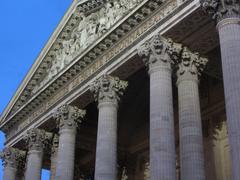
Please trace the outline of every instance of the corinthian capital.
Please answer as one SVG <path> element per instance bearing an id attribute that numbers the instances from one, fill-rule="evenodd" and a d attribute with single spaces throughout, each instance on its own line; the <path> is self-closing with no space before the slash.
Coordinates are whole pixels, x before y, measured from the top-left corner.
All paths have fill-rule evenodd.
<path id="1" fill-rule="evenodd" d="M 31 129 L 27 131 L 27 135 L 24 138 L 25 141 L 28 145 L 29 150 L 43 150 L 43 149 L 47 143 L 48 145 L 50 140 L 51 139 L 50 134 L 44 131 L 45 130 L 37 129 Z"/>
<path id="2" fill-rule="evenodd" d="M 161 36 L 162 35 L 157 34 L 150 39 L 148 40 L 139 47 L 138 51 L 139 57 L 140 55 L 143 59 L 143 61 L 148 68 L 150 69 L 159 66 L 164 66 L 169 68 L 172 66 L 171 65 L 179 55 L 181 51 L 182 48 L 181 45 L 175 43 L 170 39 L 166 39 Z"/>
<path id="3" fill-rule="evenodd" d="M 63 129 L 67 128 L 68 129 L 77 128 L 81 123 L 84 118 L 86 111 L 84 110 L 82 110 L 75 106 L 71 106 L 66 104 L 58 108 L 54 114 L 54 118 L 55 118 L 60 129 L 60 130 Z"/>
<path id="4" fill-rule="evenodd" d="M 9 148 L 5 148 L 0 154 L 0 158 L 1 158 L 3 162 L 3 166 L 9 166 L 15 168 L 17 168 L 20 163 L 20 162 L 25 155 L 25 153 L 24 152 L 14 148 L 10 147 Z"/>
<path id="5" fill-rule="evenodd" d="M 103 75 L 103 76 L 93 82 L 90 89 L 93 94 L 94 94 L 95 100 L 99 102 L 99 103 L 104 102 L 110 101 L 111 102 L 116 102 L 120 100 L 120 96 L 122 96 L 124 91 L 128 85 L 129 84 L 125 81 L 123 81 L 116 77 L 114 77 L 107 75 Z"/>
<path id="6" fill-rule="evenodd" d="M 203 9 L 213 17 L 213 19 L 217 20 L 218 22 L 222 20 L 222 19 L 229 18 L 240 17 L 240 1 L 238 0 L 201 0 L 201 4 Z"/>
<path id="7" fill-rule="evenodd" d="M 206 65 L 208 61 L 208 59 L 201 57 L 200 57 L 199 53 L 194 53 L 190 51 L 187 47 L 184 47 L 181 56 L 181 58 L 177 66 L 178 66 L 178 70 L 177 72 L 178 78 L 179 78 L 184 75 L 191 75 L 200 76 Z"/>

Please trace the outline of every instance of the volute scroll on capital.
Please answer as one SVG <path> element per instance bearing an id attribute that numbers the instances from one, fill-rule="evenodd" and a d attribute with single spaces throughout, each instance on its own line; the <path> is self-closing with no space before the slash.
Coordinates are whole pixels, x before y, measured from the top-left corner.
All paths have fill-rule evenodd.
<path id="1" fill-rule="evenodd" d="M 170 39 L 166 39 L 160 35 L 158 34 L 156 35 L 155 35 L 144 43 L 138 48 L 138 52 L 139 56 L 143 58 L 142 60 L 149 69 L 153 68 L 156 66 L 164 66 L 170 68 L 171 68 L 171 64 L 174 64 L 176 60 L 177 60 L 182 49 L 182 45 L 180 44 L 175 43 Z"/>
<path id="2" fill-rule="evenodd" d="M 15 168 L 16 168 L 20 165 L 23 158 L 25 158 L 25 152 L 11 147 L 6 147 L 8 148 L 4 148 L 2 152 L 0 152 L 0 158 L 2 159 L 3 163 L 3 165 L 4 167 L 9 166 Z"/>
<path id="3" fill-rule="evenodd" d="M 40 129 L 35 128 L 31 129 L 27 131 L 27 135 L 23 138 L 26 143 L 28 146 L 29 150 L 38 150 L 42 151 L 46 146 L 47 145 L 48 145 L 50 140 L 51 140 L 52 136 L 51 138 L 52 134 L 51 133 L 47 133 L 47 132 L 41 129 Z"/>
<path id="4" fill-rule="evenodd" d="M 191 52 L 187 47 L 183 47 L 182 54 L 181 52 L 181 57 L 176 65 L 177 65 L 177 74 L 178 78 L 185 76 L 193 76 L 197 77 L 201 76 L 202 73 L 209 59 L 201 57 L 199 53 L 195 52 Z"/>
<path id="5" fill-rule="evenodd" d="M 86 112 L 87 111 L 78 108 L 78 107 L 66 104 L 58 108 L 55 112 L 53 116 L 56 120 L 57 122 L 57 126 L 58 126 L 60 130 L 65 128 L 72 129 L 70 128 L 75 128 L 79 127 L 79 126 L 82 122 L 85 116 Z"/>
<path id="6" fill-rule="evenodd" d="M 90 91 L 93 93 L 95 100 L 99 102 L 99 103 L 104 102 L 109 102 L 107 101 L 113 102 L 118 102 L 123 94 L 124 90 L 127 88 L 128 84 L 128 82 L 120 80 L 118 77 L 113 77 L 105 74 L 105 75 L 94 81 L 90 88 Z"/>
<path id="7" fill-rule="evenodd" d="M 212 16 L 212 18 L 218 22 L 226 18 L 240 18 L 240 1 L 238 0 L 200 0 L 203 10 Z"/>

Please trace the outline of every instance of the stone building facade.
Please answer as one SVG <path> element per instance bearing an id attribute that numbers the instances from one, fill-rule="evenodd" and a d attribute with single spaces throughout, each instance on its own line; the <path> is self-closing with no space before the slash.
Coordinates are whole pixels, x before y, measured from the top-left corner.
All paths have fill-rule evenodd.
<path id="1" fill-rule="evenodd" d="M 240 0 L 80 0 L 74 0 L 71 6 L 44 48 L 2 115 L 0 123 L 0 128 L 6 135 L 5 149 L 0 153 L 4 164 L 4 180 L 40 180 L 42 168 L 50 170 L 52 180 L 148 180 L 240 180 L 240 85 L 239 81 L 240 73 Z"/>

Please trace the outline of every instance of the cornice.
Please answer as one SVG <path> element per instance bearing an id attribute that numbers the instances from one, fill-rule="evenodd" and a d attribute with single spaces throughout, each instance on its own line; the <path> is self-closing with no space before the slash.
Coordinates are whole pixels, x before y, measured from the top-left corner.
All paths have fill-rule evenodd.
<path id="1" fill-rule="evenodd" d="M 162 0 L 144 0 L 143 2 L 123 19 L 110 29 L 109 32 L 104 35 L 99 39 L 92 45 L 85 50 L 85 52 L 75 58 L 69 66 L 61 72 L 53 79 L 49 82 L 43 87 L 34 96 L 29 98 L 21 107 L 9 116 L 5 122 L 6 114 L 2 120 L 1 129 L 5 131 L 13 126 L 16 122 L 21 120 L 30 114 L 40 105 L 48 98 L 53 95 L 57 90 L 65 85 L 69 80 L 74 78 L 78 74 L 98 57 L 102 55 L 110 47 L 117 43 L 127 33 L 131 30 L 138 25 L 158 8 L 163 2 Z M 66 34 L 63 30 L 58 34 L 64 39 L 66 38 Z M 47 58 L 47 62 L 40 63 L 39 67 L 40 66 L 46 66 L 46 63 L 51 60 Z M 56 41 L 52 43 L 52 47 L 57 47 L 58 38 Z M 70 19 L 65 25 L 65 28 L 68 27 L 68 23 L 72 22 L 70 18 L 67 19 Z M 34 80 L 30 80 L 28 84 L 33 86 L 32 81 Z M 35 70 L 35 78 L 38 74 Z M 49 43 L 47 47 L 50 47 Z M 45 53 L 49 55 L 49 52 Z M 79 7 L 78 5 L 74 7 Z"/>
<path id="2" fill-rule="evenodd" d="M 65 26 L 66 22 L 68 21 L 71 16 L 71 15 L 75 9 L 77 3 L 78 2 L 74 1 L 69 8 L 56 28 L 56 29 L 51 36 L 44 47 L 41 51 L 37 58 L 31 67 L 29 71 L 21 83 L 11 100 L 1 115 L 0 120 L 1 125 L 0 126 L 1 127 L 15 104 L 18 99 L 19 101 L 21 94 L 22 96 L 23 92 L 26 88 L 32 77 L 36 72 L 40 66 L 45 57 L 49 50 L 52 46 Z"/>
<path id="3" fill-rule="evenodd" d="M 74 78 L 61 88 L 57 93 L 42 104 L 33 112 L 17 124 L 9 131 L 10 133 L 5 143 L 7 145 L 13 145 L 20 141 L 22 137 L 26 132 L 27 129 L 34 127 L 38 127 L 50 119 L 53 114 L 53 110 L 66 103 L 70 104 L 81 95 L 81 100 L 80 107 L 84 108 L 91 100 L 91 96 L 89 96 L 89 83 L 93 82 L 96 78 L 100 77 L 102 73 L 107 73 L 109 74 L 116 73 L 115 70 L 124 64 L 128 62 L 131 64 L 126 67 L 132 73 L 134 67 L 136 72 L 142 64 L 140 63 L 134 64 L 136 61 L 129 61 L 133 56 L 137 55 L 137 47 L 142 43 L 148 39 L 154 34 L 158 32 L 164 34 L 174 27 L 180 21 L 186 18 L 200 7 L 198 0 L 192 0 L 179 6 L 177 5 L 177 1 L 172 0 L 166 2 L 159 8 L 131 31 L 118 42 L 95 61 L 94 61 L 86 68 Z M 127 77 L 125 73 L 125 75 L 120 72 L 120 76 Z M 123 22 L 121 21 L 116 27 Z M 169 11 L 170 8 L 173 11 Z"/>
<path id="4" fill-rule="evenodd" d="M 100 6 L 107 0 L 74 0 L 73 2 L 61 20 L 57 27 L 44 47 L 41 51 L 37 58 L 22 82 L 9 103 L 2 114 L 0 118 L 0 128 L 9 114 L 11 115 L 19 109 L 31 99 L 31 91 L 36 83 L 38 78 L 41 77 L 41 74 L 49 63 L 51 60 L 52 50 L 59 48 L 58 42 L 59 43 L 68 36 L 69 33 L 76 24 L 79 16 L 79 12 L 86 12 L 86 6 L 88 11 L 93 10 L 96 6 Z"/>

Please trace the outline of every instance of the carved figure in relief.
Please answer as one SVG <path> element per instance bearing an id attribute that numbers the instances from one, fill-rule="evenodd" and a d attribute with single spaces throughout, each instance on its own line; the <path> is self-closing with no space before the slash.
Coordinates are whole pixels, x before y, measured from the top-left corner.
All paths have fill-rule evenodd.
<path id="1" fill-rule="evenodd" d="M 78 27 L 79 39 L 78 38 L 80 49 L 83 49 L 84 45 L 85 41 L 86 43 L 87 37 L 87 30 L 86 28 L 88 24 L 88 18 L 83 15 L 82 20 L 80 22 Z"/>
<path id="2" fill-rule="evenodd" d="M 91 14 L 91 16 L 89 18 L 89 23 L 87 27 L 87 44 L 85 41 L 86 46 L 90 45 L 97 37 L 97 22 L 98 18 L 97 14 L 93 13 L 95 14 Z"/>
<path id="3" fill-rule="evenodd" d="M 128 0 L 120 0 L 120 4 L 123 8 L 128 9 L 130 8 L 127 6 L 128 4 Z"/>
<path id="4" fill-rule="evenodd" d="M 52 63 L 52 65 L 47 71 L 47 75 L 43 78 L 32 92 L 34 92 L 45 84 L 61 70 L 72 61 L 76 54 L 81 52 L 90 45 L 101 35 L 111 28 L 111 26 L 124 16 L 127 12 L 143 0 L 134 0 L 130 1 L 126 0 L 120 0 L 118 1 L 116 0 L 112 2 L 107 2 L 104 7 L 101 8 L 98 12 L 92 13 L 86 17 L 83 13 L 78 26 L 74 29 L 71 35 L 69 40 L 64 40 L 62 43 L 62 47 L 56 51 L 55 57 Z"/>
<path id="5" fill-rule="evenodd" d="M 63 64 L 63 67 L 61 67 L 61 70 L 64 66 L 70 63 L 72 59 L 71 55 L 72 57 L 71 50 L 73 46 L 74 42 L 74 40 L 72 39 L 69 40 L 67 40 L 62 43 L 63 45 L 63 53 L 62 60 L 60 61 L 64 61 L 60 64 Z"/>
<path id="6" fill-rule="evenodd" d="M 105 13 L 106 13 L 106 9 L 104 6 L 99 12 L 99 24 L 98 33 L 101 34 L 106 32 L 107 30 L 106 24 L 107 24 L 108 19 Z"/>
<path id="7" fill-rule="evenodd" d="M 114 21 L 114 10 L 111 3 L 107 3 L 106 8 L 106 14 L 108 18 L 108 22 L 107 22 L 106 27 L 107 29 L 111 29 L 109 28 L 113 25 Z"/>
<path id="8" fill-rule="evenodd" d="M 114 5 L 114 11 L 113 16 L 114 14 L 114 20 L 117 21 L 122 17 L 123 17 L 124 13 L 124 9 L 117 0 L 116 2 L 115 0 Z"/>

